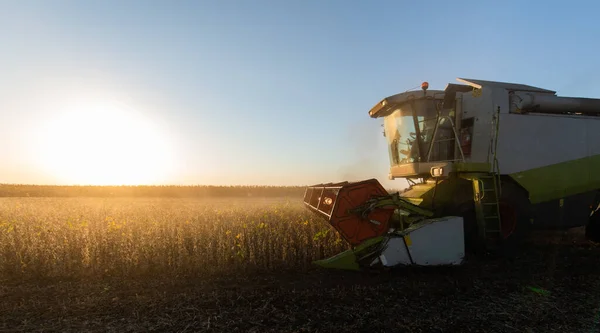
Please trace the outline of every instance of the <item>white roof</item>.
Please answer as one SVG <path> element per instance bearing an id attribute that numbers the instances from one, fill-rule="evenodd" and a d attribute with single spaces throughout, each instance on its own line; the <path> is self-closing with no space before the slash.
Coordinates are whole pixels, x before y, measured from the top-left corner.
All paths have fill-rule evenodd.
<path id="1" fill-rule="evenodd" d="M 484 86 L 492 87 L 497 88 L 503 88 L 507 90 L 514 91 L 523 91 L 532 92 L 545 93 L 556 94 L 556 91 L 549 90 L 522 84 L 511 83 L 490 81 L 480 80 L 475 79 L 457 78 L 457 81 L 464 83 L 475 88 L 480 89 Z"/>

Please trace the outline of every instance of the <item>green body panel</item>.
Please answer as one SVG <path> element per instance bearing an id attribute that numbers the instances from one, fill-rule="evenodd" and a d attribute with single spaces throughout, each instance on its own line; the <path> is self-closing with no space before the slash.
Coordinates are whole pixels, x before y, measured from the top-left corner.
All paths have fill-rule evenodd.
<path id="1" fill-rule="evenodd" d="M 385 237 L 374 237 L 376 238 L 369 239 L 353 249 L 348 250 L 341 253 L 332 257 L 326 259 L 315 261 L 313 263 L 324 268 L 346 270 L 353 270 L 357 271 L 361 269 L 359 264 L 360 258 L 368 254 L 371 247 L 379 244 Z"/>
<path id="2" fill-rule="evenodd" d="M 351 270 L 356 270 L 356 272 L 360 268 L 356 259 L 356 256 L 353 250 L 347 250 L 335 256 L 326 259 L 314 261 L 313 263 L 324 268 L 334 269 Z"/>
<path id="3" fill-rule="evenodd" d="M 406 200 L 413 204 L 417 205 L 421 205 L 423 201 L 423 199 L 419 197 L 402 197 Z"/>
<path id="4" fill-rule="evenodd" d="M 590 191 L 600 188 L 600 155 L 593 156 L 551 165 L 508 175 L 529 192 L 530 202 L 534 204 L 567 197 L 573 195 Z"/>
<path id="5" fill-rule="evenodd" d="M 400 194 L 402 198 L 409 199 L 422 199 L 423 196 L 427 193 L 432 190 L 435 185 L 436 184 L 426 183 L 421 183 L 423 184 L 418 184 L 414 185 L 409 189 L 406 191 Z"/>
<path id="6" fill-rule="evenodd" d="M 425 208 L 420 207 L 418 204 L 414 204 L 409 200 L 401 196 L 397 193 L 389 195 L 389 197 L 377 198 L 372 199 L 368 201 L 363 205 L 349 210 L 350 213 L 359 214 L 364 216 L 373 209 L 381 207 L 394 207 L 398 210 L 403 211 L 408 214 L 415 214 L 428 217 L 433 216 L 433 212 Z"/>
<path id="7" fill-rule="evenodd" d="M 416 204 L 424 208 L 434 212 L 434 216 L 438 217 L 457 213 L 454 209 L 467 202 L 473 202 L 472 186 L 472 182 L 461 177 L 451 176 L 449 178 L 443 179 L 438 179 L 437 188 L 435 182 L 431 182 L 415 185 L 411 188 L 400 194 L 403 198 Z"/>
<path id="8" fill-rule="evenodd" d="M 534 204 L 562 198 L 594 190 L 600 188 L 600 155 L 593 156 L 532 169 L 508 175 L 529 192 L 530 202 Z M 471 163 L 455 162 L 452 169 L 458 177 L 470 180 L 477 178 L 483 173 L 490 172 L 492 166 L 488 163 Z M 431 195 L 434 184 L 419 184 L 401 195 L 414 203 L 422 206 L 429 207 L 427 197 Z M 452 192 L 440 193 L 439 191 L 436 195 L 436 201 L 446 201 L 448 195 L 453 196 Z M 439 185 L 444 182 L 452 181 L 450 179 L 440 180 Z"/>

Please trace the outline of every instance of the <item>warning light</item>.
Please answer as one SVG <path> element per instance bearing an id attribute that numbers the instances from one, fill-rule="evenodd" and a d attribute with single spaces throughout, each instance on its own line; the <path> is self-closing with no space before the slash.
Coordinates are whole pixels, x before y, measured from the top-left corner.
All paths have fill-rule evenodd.
<path id="1" fill-rule="evenodd" d="M 425 91 L 427 90 L 429 86 L 428 82 L 423 82 L 421 85 L 422 90 Z"/>

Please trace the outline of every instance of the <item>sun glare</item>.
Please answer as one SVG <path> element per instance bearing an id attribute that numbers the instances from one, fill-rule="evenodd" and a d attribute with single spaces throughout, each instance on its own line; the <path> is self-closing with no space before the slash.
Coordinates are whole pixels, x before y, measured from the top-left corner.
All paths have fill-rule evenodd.
<path id="1" fill-rule="evenodd" d="M 121 103 L 104 101 L 94 102 L 78 103 L 57 113 L 55 118 L 44 124 L 44 128 L 41 132 L 40 152 L 39 156 L 41 165 L 44 170 L 61 181 L 71 184 L 102 185 L 118 185 L 155 184 L 164 181 L 168 175 L 172 161 L 172 152 L 169 148 L 165 136 L 160 133 L 155 125 L 135 110 Z"/>

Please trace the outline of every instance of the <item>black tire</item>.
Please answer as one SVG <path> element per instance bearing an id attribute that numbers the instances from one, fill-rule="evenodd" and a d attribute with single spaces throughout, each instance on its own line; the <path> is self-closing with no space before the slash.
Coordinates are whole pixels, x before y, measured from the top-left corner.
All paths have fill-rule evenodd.
<path id="1" fill-rule="evenodd" d="M 483 254 L 485 249 L 485 245 L 482 241 L 479 235 L 479 229 L 477 223 L 476 213 L 474 208 L 468 207 L 470 208 L 465 210 L 460 214 L 463 218 L 464 228 L 464 233 L 465 251 L 469 254 L 474 255 L 478 255 Z"/>
<path id="2" fill-rule="evenodd" d="M 519 186 L 511 182 L 503 181 L 499 201 L 501 225 L 502 233 L 495 253 L 502 257 L 510 259 L 515 258 L 521 250 L 525 240 L 529 235 L 531 231 L 531 216 L 530 209 L 531 205 L 526 191 Z"/>
<path id="3" fill-rule="evenodd" d="M 462 203 L 457 207 L 446 210 L 442 216 L 459 216 L 463 218 L 463 231 L 465 250 L 466 254 L 471 255 L 476 255 L 481 254 L 484 248 L 484 244 L 482 243 L 478 234 L 478 229 L 474 203 L 471 199 L 471 201 Z"/>

